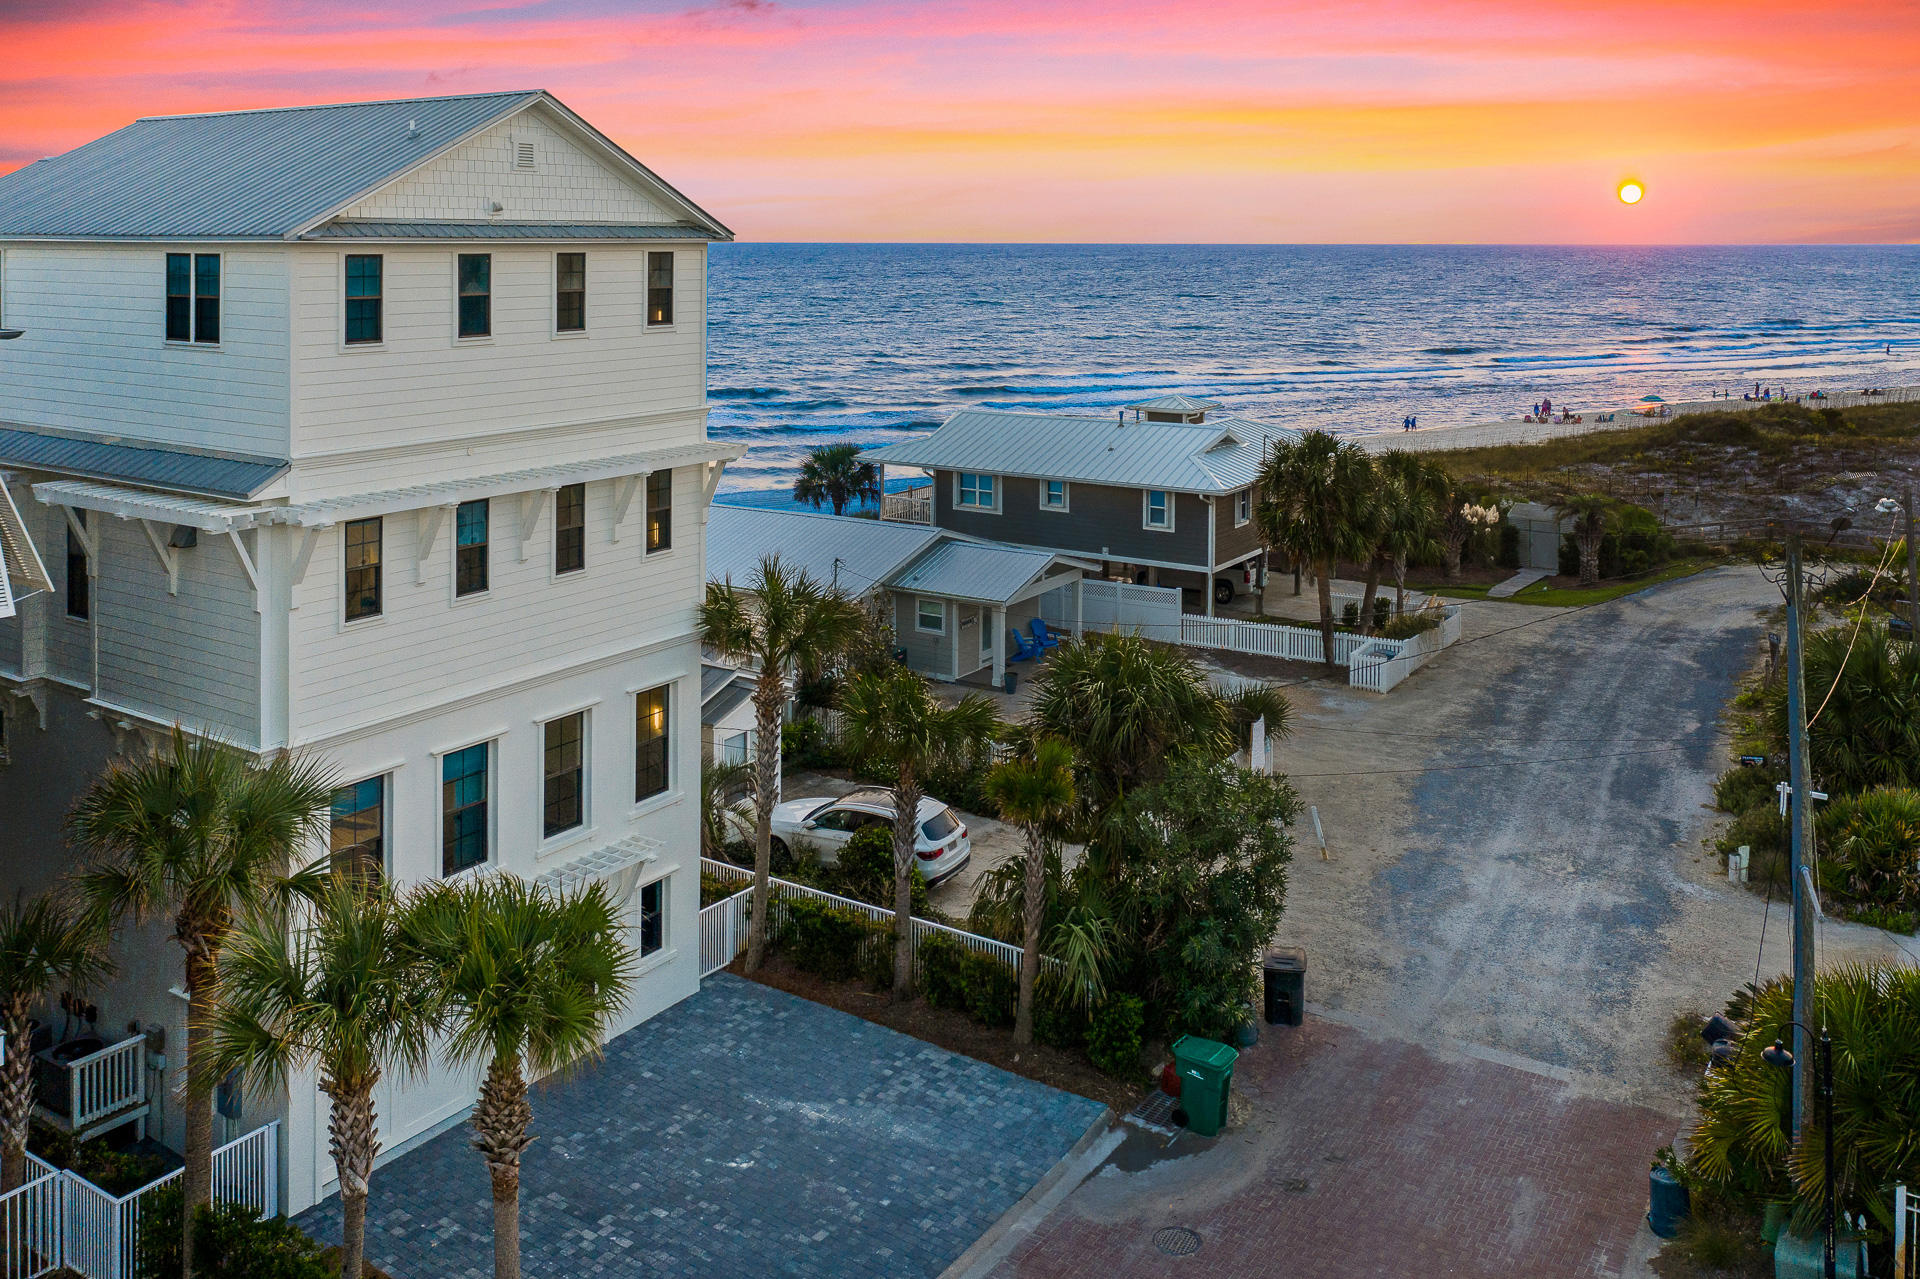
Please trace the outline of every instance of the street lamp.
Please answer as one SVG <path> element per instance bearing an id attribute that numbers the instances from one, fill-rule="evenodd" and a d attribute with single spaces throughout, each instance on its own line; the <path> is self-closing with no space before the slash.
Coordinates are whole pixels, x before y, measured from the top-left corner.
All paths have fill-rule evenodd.
<path id="1" fill-rule="evenodd" d="M 1816 1046 L 1817 1091 L 1823 1112 L 1824 1146 L 1824 1279 L 1836 1279 L 1835 1189 L 1834 1184 L 1832 1047 L 1828 1032 L 1823 1027 Z M 1795 1055 L 1777 1038 L 1773 1045 L 1762 1052 L 1762 1059 L 1767 1065 L 1792 1072 Z M 1811 1036 L 1811 1031 L 1797 1020 L 1789 1019 L 1788 1025 L 1798 1027 Z"/>

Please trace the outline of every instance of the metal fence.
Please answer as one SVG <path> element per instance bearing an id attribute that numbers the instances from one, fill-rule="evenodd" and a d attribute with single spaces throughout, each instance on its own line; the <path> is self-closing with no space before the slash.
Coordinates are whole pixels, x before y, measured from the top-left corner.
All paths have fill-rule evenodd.
<path id="1" fill-rule="evenodd" d="M 94 1279 L 142 1279 L 138 1258 L 140 1221 L 150 1195 L 182 1176 L 179 1169 L 122 1196 L 111 1195 L 72 1170 L 58 1170 L 29 1154 L 30 1182 L 0 1198 L 0 1230 L 4 1230 L 4 1272 L 8 1279 L 26 1279 L 64 1267 Z M 216 1200 L 245 1204 L 262 1217 L 278 1214 L 278 1120 L 217 1148 L 212 1155 L 213 1193 Z"/>
<path id="2" fill-rule="evenodd" d="M 701 961 L 703 976 L 727 965 L 746 950 L 751 888 L 701 909 Z M 769 922 L 773 940 L 781 936 L 788 919 L 785 902 L 803 898 L 850 911 L 891 928 L 894 921 L 894 911 L 775 877 L 771 881 L 773 895 Z M 913 948 L 915 981 L 921 978 L 921 947 L 928 938 L 942 937 L 972 951 L 993 956 L 1017 973 L 1022 947 L 915 917 L 908 931 Z M 753 873 L 730 863 L 701 858 L 702 875 L 750 882 Z M 1042 971 L 1063 975 L 1066 966 L 1057 958 L 1042 956 Z"/>

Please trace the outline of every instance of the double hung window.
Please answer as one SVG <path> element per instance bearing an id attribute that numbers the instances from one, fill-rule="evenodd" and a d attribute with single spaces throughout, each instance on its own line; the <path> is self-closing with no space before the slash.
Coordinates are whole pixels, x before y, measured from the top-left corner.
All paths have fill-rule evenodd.
<path id="1" fill-rule="evenodd" d="M 352 254 L 345 257 L 345 316 L 344 341 L 349 344 L 379 344 L 383 339 L 383 257 L 376 254 Z"/>
<path id="2" fill-rule="evenodd" d="M 669 685 L 640 692 L 636 697 L 635 774 L 635 801 L 640 802 L 669 789 Z"/>
<path id="3" fill-rule="evenodd" d="M 490 504 L 488 498 L 459 503 L 456 512 L 456 569 L 455 596 L 459 597 L 486 591 L 489 586 L 489 540 Z"/>
<path id="4" fill-rule="evenodd" d="M 458 311 L 458 336 L 463 339 L 491 336 L 491 254 L 460 254 L 457 261 Z"/>
<path id="5" fill-rule="evenodd" d="M 1171 530 L 1173 526 L 1173 500 L 1170 492 L 1158 490 L 1146 490 L 1144 494 L 1145 513 L 1144 518 L 1144 525 L 1147 529 L 1164 531 Z"/>
<path id="6" fill-rule="evenodd" d="M 674 254 L 669 251 L 662 252 L 656 251 L 647 254 L 647 326 L 671 325 L 674 321 Z"/>
<path id="7" fill-rule="evenodd" d="M 379 776 L 344 786 L 335 791 L 331 806 L 329 846 L 332 867 L 335 872 L 376 878 L 383 873 L 386 796 L 386 777 Z"/>
<path id="8" fill-rule="evenodd" d="M 549 838 L 581 826 L 585 818 L 585 712 L 578 712 L 545 723 L 543 730 L 544 783 L 543 798 L 543 836 Z"/>
<path id="9" fill-rule="evenodd" d="M 1041 505 L 1043 509 L 1058 511 L 1067 511 L 1067 489 L 1066 482 L 1061 480 L 1042 480 L 1041 485 Z"/>
<path id="10" fill-rule="evenodd" d="M 343 527 L 345 548 L 344 561 L 345 619 L 351 621 L 377 616 L 382 612 L 382 518 L 373 517 L 346 522 Z"/>
<path id="11" fill-rule="evenodd" d="M 643 958 L 661 950 L 664 945 L 664 909 L 666 880 L 662 879 L 644 885 L 640 892 L 639 955 Z"/>
<path id="12" fill-rule="evenodd" d="M 916 626 L 918 630 L 931 633 L 943 633 L 945 628 L 945 605 L 943 600 L 919 597 L 917 601 Z"/>
<path id="13" fill-rule="evenodd" d="M 489 837 L 490 743 L 481 743 L 442 756 L 443 875 L 449 876 L 487 861 Z"/>
<path id="14" fill-rule="evenodd" d="M 649 473 L 646 483 L 646 552 L 651 553 L 670 549 L 672 544 L 672 470 L 661 470 Z"/>
<path id="15" fill-rule="evenodd" d="M 91 615 L 90 577 L 88 571 L 88 556 L 85 543 L 73 527 L 69 526 L 66 531 L 65 610 L 68 617 L 83 620 L 89 619 Z M 73 517 L 83 530 L 87 527 L 87 511 L 76 508 L 72 512 Z"/>
<path id="16" fill-rule="evenodd" d="M 585 483 L 577 483 L 564 486 L 557 490 L 555 498 L 555 574 L 565 574 L 584 569 L 585 516 Z"/>
<path id="17" fill-rule="evenodd" d="M 165 334 L 167 342 L 217 344 L 220 340 L 221 256 L 216 253 L 167 253 L 166 258 L 166 301 Z"/>
<path id="18" fill-rule="evenodd" d="M 582 332 L 586 327 L 586 254 L 581 252 L 564 252 L 556 255 L 555 329 L 559 332 Z"/>

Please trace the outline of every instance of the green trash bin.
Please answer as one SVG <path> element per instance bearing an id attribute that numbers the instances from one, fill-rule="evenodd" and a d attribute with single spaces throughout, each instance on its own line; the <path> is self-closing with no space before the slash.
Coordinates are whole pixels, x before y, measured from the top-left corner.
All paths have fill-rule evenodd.
<path id="1" fill-rule="evenodd" d="M 1214 1136 L 1226 1125 L 1230 1084 L 1238 1052 L 1226 1044 L 1187 1035 L 1176 1040 L 1172 1047 L 1181 1086 L 1180 1101 L 1188 1116 L 1188 1127 L 1194 1134 Z"/>

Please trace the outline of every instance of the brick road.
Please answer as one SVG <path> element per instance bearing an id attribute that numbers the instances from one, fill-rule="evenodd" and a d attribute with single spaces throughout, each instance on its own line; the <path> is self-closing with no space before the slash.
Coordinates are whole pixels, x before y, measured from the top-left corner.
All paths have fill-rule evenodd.
<path id="1" fill-rule="evenodd" d="M 1656 1111 L 1591 1099 L 1547 1073 L 1365 1033 L 1351 1026 L 1313 1019 L 1296 1031 L 1268 1027 L 1262 1044 L 1241 1055 L 1235 1089 L 1252 1106 L 1214 1143 L 1183 1135 L 1163 1154 L 1160 1137 L 1135 1137 L 1044 1221 L 994 1272 L 996 1279 L 1101 1279 L 1185 1275 L 1283 1276 L 1287 1279 L 1400 1279 L 1405 1276 L 1614 1276 L 1637 1271 L 1629 1262 L 1646 1202 L 1648 1153 L 1673 1138 L 1677 1121 Z M 1152 1236 L 1165 1226 L 1185 1226 L 1200 1235 L 1200 1250 L 1184 1258 L 1161 1253 Z"/>

